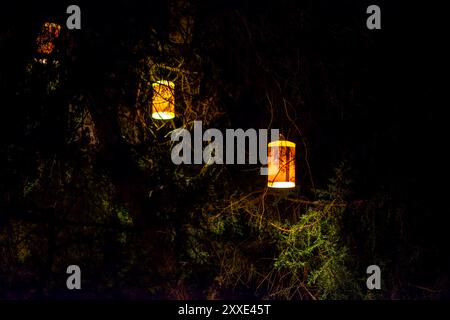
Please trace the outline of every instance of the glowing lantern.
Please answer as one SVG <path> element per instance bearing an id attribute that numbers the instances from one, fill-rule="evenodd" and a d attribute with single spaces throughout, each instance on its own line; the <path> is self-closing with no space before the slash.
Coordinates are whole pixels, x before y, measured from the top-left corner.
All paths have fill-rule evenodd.
<path id="1" fill-rule="evenodd" d="M 175 86 L 173 82 L 164 80 L 160 80 L 152 84 L 153 91 L 152 106 L 152 118 L 160 120 L 167 120 L 175 118 L 175 103 L 174 90 Z"/>
<path id="2" fill-rule="evenodd" d="M 59 37 L 61 26 L 55 23 L 45 22 L 42 27 L 41 32 L 37 39 L 37 51 L 42 54 L 49 55 L 53 52 L 55 45 L 53 41 Z"/>
<path id="3" fill-rule="evenodd" d="M 277 188 L 291 188 L 295 187 L 295 143 L 284 140 L 279 140 L 268 143 L 268 187 Z"/>

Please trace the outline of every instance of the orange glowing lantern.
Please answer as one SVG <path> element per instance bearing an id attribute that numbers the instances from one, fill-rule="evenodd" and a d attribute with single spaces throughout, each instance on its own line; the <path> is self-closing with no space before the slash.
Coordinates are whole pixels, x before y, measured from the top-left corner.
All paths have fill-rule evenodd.
<path id="1" fill-rule="evenodd" d="M 50 55 L 53 51 L 55 46 L 54 41 L 58 38 L 60 34 L 61 26 L 55 23 L 45 22 L 37 39 L 37 52 L 41 54 Z"/>
<path id="2" fill-rule="evenodd" d="M 164 80 L 160 80 L 152 84 L 153 91 L 152 106 L 152 118 L 160 120 L 167 120 L 175 118 L 175 101 L 174 92 L 175 86 L 173 82 Z"/>
<path id="3" fill-rule="evenodd" d="M 295 143 L 284 140 L 279 140 L 268 143 L 268 187 L 275 188 L 291 188 L 295 187 Z"/>

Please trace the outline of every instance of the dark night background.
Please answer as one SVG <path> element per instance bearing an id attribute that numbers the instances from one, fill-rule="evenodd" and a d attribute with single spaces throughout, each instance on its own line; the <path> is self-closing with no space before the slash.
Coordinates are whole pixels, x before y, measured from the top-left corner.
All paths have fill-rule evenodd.
<path id="1" fill-rule="evenodd" d="M 441 97 L 447 80 L 444 73 L 445 41 L 443 10 L 428 2 L 413 4 L 407 1 L 193 1 L 185 6 L 194 23 L 191 42 L 180 46 L 169 41 L 173 13 L 168 1 L 138 1 L 18 2 L 2 4 L 0 22 L 0 86 L 2 114 L 0 128 L 0 299 L 59 298 L 124 298 L 185 299 L 189 298 L 360 299 L 448 299 L 450 295 L 450 258 L 446 203 L 447 199 L 445 101 Z M 266 182 L 254 166 L 175 167 L 170 161 L 169 131 L 196 119 L 213 128 L 279 128 L 286 137 L 297 143 L 297 187 L 294 191 L 264 193 Z M 176 93 L 177 119 L 163 126 L 149 117 L 148 63 L 178 65 L 198 76 L 198 91 Z M 342 219 L 325 221 L 337 229 L 337 238 L 340 250 L 303 255 L 301 237 L 290 243 L 270 228 L 270 218 L 288 224 L 301 223 L 300 216 L 310 211 L 319 214 L 339 201 L 343 206 Z M 36 38 L 44 21 L 56 21 L 63 26 L 54 57 L 59 66 L 44 66 L 32 61 L 36 54 Z M 366 266 L 377 263 L 382 269 L 383 289 L 372 293 L 365 289 Z M 79 293 L 65 289 L 66 267 L 71 264 L 81 265 L 83 288 Z M 315 281 L 308 277 L 329 261 L 339 261 L 342 248 L 346 255 L 336 276 Z M 69 31 L 65 26 L 67 5 L 78 4 L 81 8 L 81 30 Z M 380 5 L 382 30 L 366 29 L 366 7 L 371 4 Z M 303 266 L 285 263 L 280 252 L 297 253 L 306 260 Z M 254 218 L 267 200 L 265 216 L 263 227 Z M 288 273 L 290 282 L 303 289 L 294 290 L 276 274 Z M 230 213 L 230 202 L 243 206 Z M 218 215 L 221 227 L 210 224 Z M 289 199 L 305 201 L 295 206 Z M 329 190 L 323 198 L 318 190 Z M 191 108 L 183 95 L 190 96 Z M 273 267 L 276 259 L 283 267 Z"/>

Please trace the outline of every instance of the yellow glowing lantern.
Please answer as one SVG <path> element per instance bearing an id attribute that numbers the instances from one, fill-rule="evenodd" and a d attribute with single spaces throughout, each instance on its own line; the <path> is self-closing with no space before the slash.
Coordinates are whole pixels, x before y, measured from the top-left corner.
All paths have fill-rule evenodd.
<path id="1" fill-rule="evenodd" d="M 38 53 L 48 55 L 52 53 L 55 47 L 54 40 L 58 38 L 60 33 L 61 27 L 60 25 L 55 23 L 45 22 L 37 39 L 37 49 Z"/>
<path id="2" fill-rule="evenodd" d="M 152 106 L 152 118 L 160 120 L 167 120 L 175 118 L 175 102 L 174 91 L 175 85 L 172 81 L 161 80 L 152 84 L 153 91 Z"/>
<path id="3" fill-rule="evenodd" d="M 295 143 L 284 140 L 279 140 L 268 143 L 268 187 L 275 188 L 291 188 L 295 187 Z"/>

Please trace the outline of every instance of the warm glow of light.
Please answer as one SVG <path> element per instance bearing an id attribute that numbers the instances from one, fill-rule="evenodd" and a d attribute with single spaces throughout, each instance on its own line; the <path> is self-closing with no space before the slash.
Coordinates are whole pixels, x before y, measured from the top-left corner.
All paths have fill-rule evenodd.
<path id="1" fill-rule="evenodd" d="M 152 113 L 152 118 L 160 120 L 169 120 L 174 118 L 175 116 L 176 115 L 172 112 L 154 112 L 156 113 Z"/>
<path id="2" fill-rule="evenodd" d="M 61 30 L 61 26 L 55 23 L 45 22 L 37 39 L 37 43 L 38 47 L 37 49 L 38 53 L 44 54 L 48 55 L 52 53 L 55 47 L 54 40 L 58 38 Z"/>
<path id="3" fill-rule="evenodd" d="M 295 187 L 295 182 L 274 182 L 272 183 L 268 183 L 269 187 L 276 188 L 291 188 Z"/>
<path id="4" fill-rule="evenodd" d="M 275 188 L 295 188 L 295 143 L 284 140 L 280 140 L 278 141 L 274 141 L 268 144 L 268 187 Z"/>
<path id="5" fill-rule="evenodd" d="M 175 86 L 173 82 L 164 80 L 160 80 L 152 84 L 153 91 L 152 106 L 152 118 L 160 120 L 169 120 L 175 118 L 175 103 L 174 90 Z"/>

